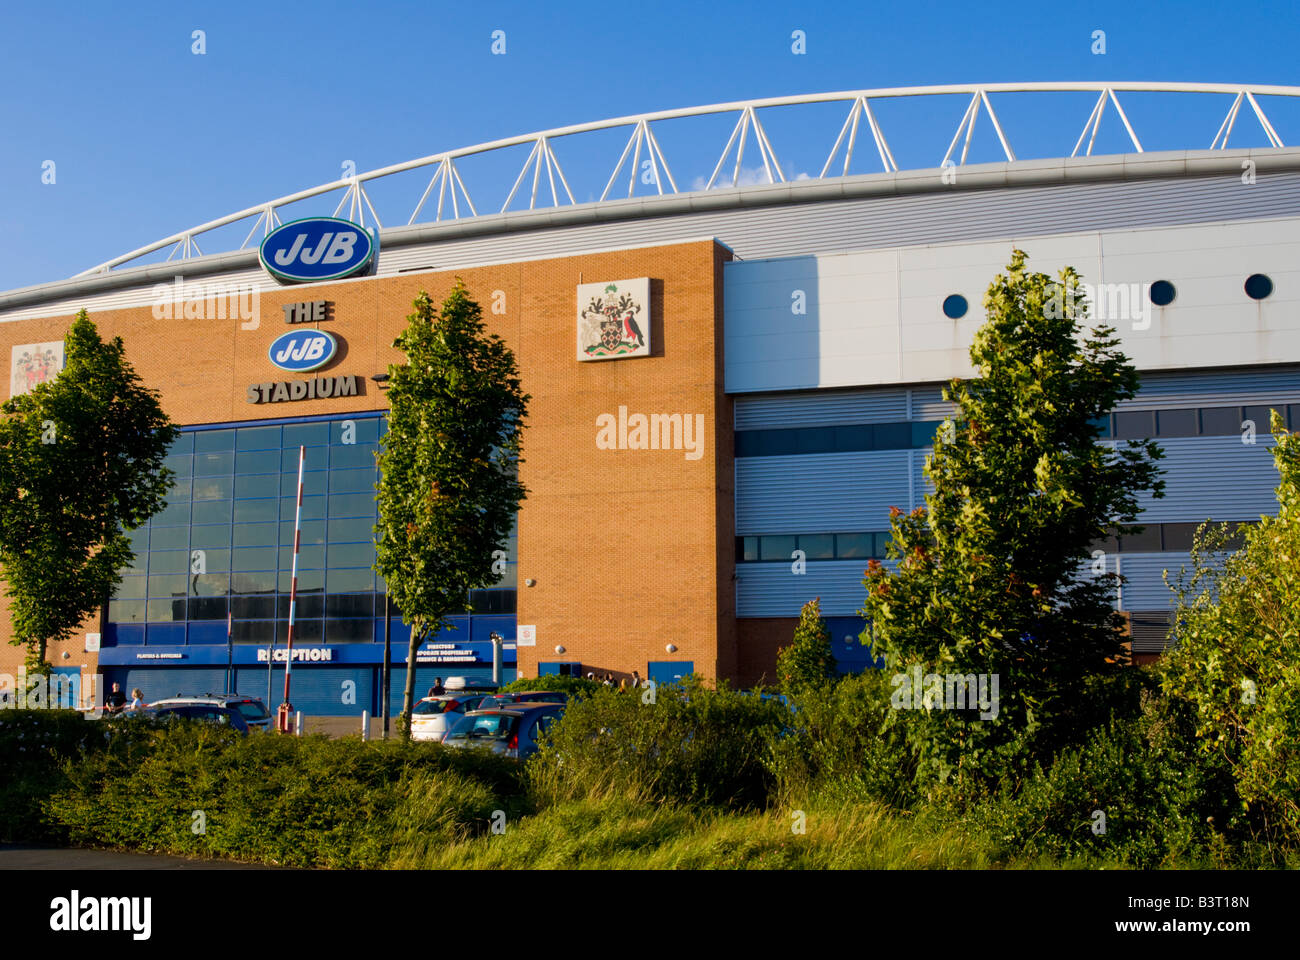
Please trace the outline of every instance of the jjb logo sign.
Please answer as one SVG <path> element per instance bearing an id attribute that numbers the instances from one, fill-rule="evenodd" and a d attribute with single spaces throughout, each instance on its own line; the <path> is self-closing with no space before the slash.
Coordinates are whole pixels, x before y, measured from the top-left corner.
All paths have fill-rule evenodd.
<path id="1" fill-rule="evenodd" d="M 332 335 L 323 331 L 298 329 L 283 334 L 273 341 L 268 352 L 271 363 L 284 370 L 294 372 L 304 372 L 314 370 L 328 363 L 333 357 L 337 349 L 337 343 Z"/>
<path id="2" fill-rule="evenodd" d="M 333 217 L 320 217 L 293 221 L 283 225 L 267 235 L 260 246 L 259 257 L 265 269 L 283 283 L 312 282 L 339 279 L 362 272 L 373 263 L 378 243 L 370 232 L 353 222 Z"/>

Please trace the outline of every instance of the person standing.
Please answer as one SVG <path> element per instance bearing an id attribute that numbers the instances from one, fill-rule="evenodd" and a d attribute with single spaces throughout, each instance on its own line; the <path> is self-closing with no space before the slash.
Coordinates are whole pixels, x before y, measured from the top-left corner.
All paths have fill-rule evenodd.
<path id="1" fill-rule="evenodd" d="M 121 711 L 126 705 L 126 697 L 121 688 L 121 684 L 115 681 L 112 685 L 112 689 L 105 699 L 105 709 L 107 713 L 116 713 Z"/>
<path id="2" fill-rule="evenodd" d="M 638 689 L 643 685 L 643 681 L 638 671 L 634 669 L 632 673 L 632 677 L 630 685 L 632 689 Z"/>
<path id="3" fill-rule="evenodd" d="M 144 710 L 145 706 L 142 690 L 139 687 L 132 690 L 132 700 L 129 709 L 132 711 Z"/>

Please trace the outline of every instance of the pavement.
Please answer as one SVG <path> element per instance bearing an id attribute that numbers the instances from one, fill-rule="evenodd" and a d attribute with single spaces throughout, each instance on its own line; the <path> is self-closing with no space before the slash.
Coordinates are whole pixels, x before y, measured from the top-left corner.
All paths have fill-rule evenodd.
<path id="1" fill-rule="evenodd" d="M 17 844 L 0 844 L 0 870 L 198 870 L 275 869 L 258 864 L 246 864 L 226 860 L 204 859 L 89 849 L 70 849 Z"/>
<path id="2" fill-rule="evenodd" d="M 304 717 L 304 734 L 322 733 L 332 737 L 357 736 L 361 734 L 361 718 L 351 717 L 309 717 Z M 383 729 L 383 718 L 372 718 L 369 723 L 370 739 L 382 739 Z M 399 738 L 398 718 L 394 716 L 390 720 L 390 739 Z"/>

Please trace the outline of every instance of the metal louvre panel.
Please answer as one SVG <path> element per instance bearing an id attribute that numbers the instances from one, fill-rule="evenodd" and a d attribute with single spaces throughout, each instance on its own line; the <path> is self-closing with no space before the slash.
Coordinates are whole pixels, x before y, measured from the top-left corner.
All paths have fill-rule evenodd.
<path id="1" fill-rule="evenodd" d="M 918 421 L 942 420 L 953 415 L 956 409 L 955 405 L 942 399 L 942 388 L 937 385 L 916 387 L 912 388 L 912 419 Z"/>
<path id="2" fill-rule="evenodd" d="M 133 689 L 140 688 L 146 703 L 177 696 L 203 695 L 207 693 L 220 694 L 226 692 L 226 672 L 224 667 L 219 668 L 169 667 L 134 667 L 127 670 L 121 683 L 129 705 Z"/>
<path id="3" fill-rule="evenodd" d="M 1275 369 L 1208 371 L 1175 374 L 1161 373 L 1144 374 L 1138 396 L 1119 404 L 1116 409 L 1162 409 L 1195 406 L 1300 402 L 1300 367 L 1287 367 Z"/>
<path id="4" fill-rule="evenodd" d="M 1253 445 L 1243 444 L 1238 437 L 1203 437 L 1159 440 L 1166 456 L 1158 463 L 1165 471 L 1165 498 L 1156 500 L 1145 494 L 1138 500 L 1143 510 L 1138 520 L 1145 523 L 1214 520 L 1251 520 L 1265 514 L 1272 515 L 1278 510 L 1275 490 L 1279 477 L 1272 458 L 1273 438 L 1260 433 Z"/>
<path id="5" fill-rule="evenodd" d="M 791 564 L 779 562 L 737 565 L 737 617 L 798 617 L 804 604 L 819 596 L 822 616 L 849 616 L 857 614 L 865 599 L 865 589 L 862 584 L 866 560 L 808 562 L 805 575 L 792 574 Z"/>
<path id="6" fill-rule="evenodd" d="M 909 503 L 908 450 L 770 457 L 740 458 L 735 461 L 736 487 L 736 530 L 738 536 L 772 534 L 868 531 L 888 529 L 890 506 L 904 507 Z"/>
<path id="7" fill-rule="evenodd" d="M 734 405 L 736 430 L 764 429 L 903 421 L 907 419 L 906 391 L 900 389 L 864 392 L 822 392 L 763 397 L 737 397 Z"/>
<path id="8" fill-rule="evenodd" d="M 370 708 L 373 667 L 326 666 L 313 664 L 309 666 L 294 664 L 291 674 L 290 689 L 290 700 L 295 710 L 306 716 L 360 716 L 361 712 Z M 283 694 L 284 672 L 282 664 L 277 664 L 273 677 L 273 697 L 277 706 Z M 353 702 L 344 703 L 345 696 Z M 274 705 L 267 705 L 274 713 Z"/>
<path id="9" fill-rule="evenodd" d="M 1168 614 L 1149 611 L 1136 611 L 1131 614 L 1130 625 L 1131 646 L 1133 653 L 1160 653 L 1172 644 L 1168 636 L 1170 627 Z"/>
<path id="10" fill-rule="evenodd" d="M 283 695 L 284 664 L 275 664 L 271 677 L 271 691 L 268 698 L 268 670 L 266 665 L 246 665 L 235 666 L 234 690 L 228 692 L 236 692 L 242 695 L 261 700 L 273 715 Z"/>
<path id="11" fill-rule="evenodd" d="M 1163 579 L 1163 573 L 1167 568 L 1172 583 L 1177 583 L 1180 567 L 1190 567 L 1189 554 L 1168 552 L 1147 554 L 1119 554 L 1120 570 L 1125 579 L 1122 589 L 1121 609 L 1154 611 L 1172 609 L 1177 597 Z"/>

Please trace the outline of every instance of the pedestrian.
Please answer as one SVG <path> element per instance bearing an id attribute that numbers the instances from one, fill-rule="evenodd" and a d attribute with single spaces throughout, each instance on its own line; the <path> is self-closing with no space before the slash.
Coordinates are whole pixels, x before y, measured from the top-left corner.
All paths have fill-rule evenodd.
<path id="1" fill-rule="evenodd" d="M 445 690 L 442 678 L 440 677 L 435 677 L 434 686 L 431 691 L 431 696 L 440 696 L 444 694 Z"/>
<path id="2" fill-rule="evenodd" d="M 132 692 L 132 700 L 129 709 L 133 711 L 143 710 L 145 706 L 143 699 L 143 694 L 141 688 L 135 688 Z"/>
<path id="3" fill-rule="evenodd" d="M 632 689 L 638 689 L 643 685 L 643 681 L 638 671 L 634 669 L 632 675 L 631 685 Z"/>
<path id="4" fill-rule="evenodd" d="M 603 685 L 608 688 L 613 686 L 613 678 L 612 673 L 607 673 L 604 678 Z"/>
<path id="5" fill-rule="evenodd" d="M 626 677 L 622 677 L 619 679 L 618 686 L 620 692 L 625 692 L 628 688 L 628 682 Z"/>
<path id="6" fill-rule="evenodd" d="M 111 713 L 116 713 L 122 710 L 126 703 L 126 698 L 121 688 L 121 683 L 114 682 L 110 693 L 106 696 L 105 705 L 106 712 Z"/>

